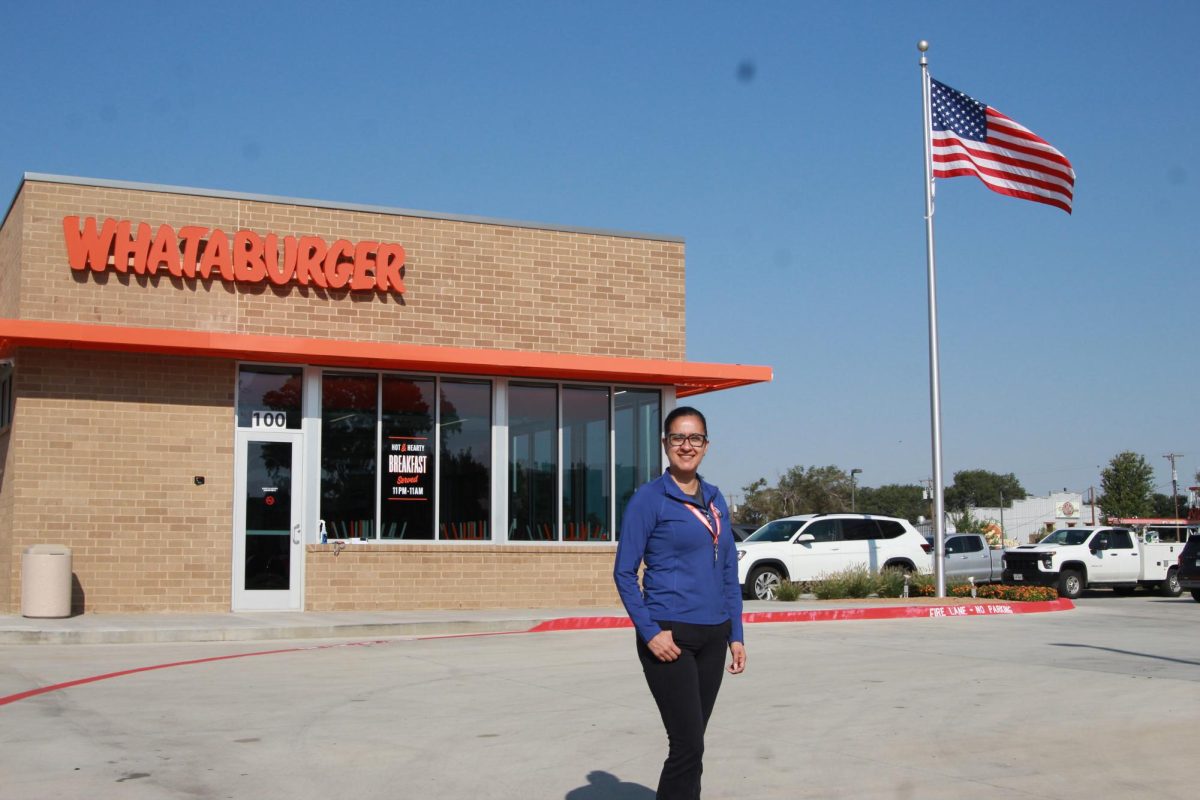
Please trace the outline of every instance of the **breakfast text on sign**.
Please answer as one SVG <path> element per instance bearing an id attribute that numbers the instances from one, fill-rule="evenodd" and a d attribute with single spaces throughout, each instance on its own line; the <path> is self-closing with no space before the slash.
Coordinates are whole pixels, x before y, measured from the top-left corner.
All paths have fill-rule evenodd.
<path id="1" fill-rule="evenodd" d="M 154 231 L 149 224 L 105 219 L 101 226 L 94 217 L 65 216 L 62 223 L 69 262 L 72 270 L 102 272 L 110 268 L 120 273 L 155 276 L 162 270 L 173 277 L 210 279 L 218 277 L 229 282 L 287 284 L 356 291 L 404 293 L 403 275 L 406 253 L 402 245 L 366 241 L 354 243 L 341 238 L 329 245 L 319 236 L 278 236 L 272 233 L 261 236 L 253 231 L 238 230 L 231 239 L 224 231 L 192 225 L 175 229 L 163 223 Z"/>
<path id="2" fill-rule="evenodd" d="M 389 499 L 396 500 L 405 500 L 428 499 L 425 482 L 429 475 L 427 450 L 428 440 L 423 437 L 389 437 L 387 457 L 388 473 L 394 476 Z"/>

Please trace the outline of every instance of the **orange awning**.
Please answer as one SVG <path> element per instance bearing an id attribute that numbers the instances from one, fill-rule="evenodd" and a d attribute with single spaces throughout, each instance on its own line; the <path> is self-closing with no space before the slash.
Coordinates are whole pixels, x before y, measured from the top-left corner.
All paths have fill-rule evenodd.
<path id="1" fill-rule="evenodd" d="M 498 350 L 242 334 L 9 319 L 0 319 L 0 356 L 10 355 L 15 347 L 28 347 L 144 353 L 377 369 L 630 384 L 673 385 L 680 397 L 773 380 L 771 367 Z"/>

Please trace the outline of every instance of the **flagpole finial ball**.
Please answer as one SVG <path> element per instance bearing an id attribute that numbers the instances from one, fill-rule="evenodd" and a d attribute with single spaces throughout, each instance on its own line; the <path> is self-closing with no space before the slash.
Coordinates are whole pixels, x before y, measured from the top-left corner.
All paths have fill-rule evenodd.
<path id="1" fill-rule="evenodd" d="M 928 41 L 924 40 L 920 40 L 917 45 L 918 50 L 923 53 L 929 49 L 929 45 Z"/>

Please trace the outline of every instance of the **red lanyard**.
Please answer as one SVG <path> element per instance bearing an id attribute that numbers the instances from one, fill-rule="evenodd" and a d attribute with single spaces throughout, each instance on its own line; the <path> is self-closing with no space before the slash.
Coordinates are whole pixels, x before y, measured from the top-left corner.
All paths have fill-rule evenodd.
<path id="1" fill-rule="evenodd" d="M 710 533 L 712 537 L 715 553 L 718 543 L 720 532 L 720 517 L 713 502 L 710 502 L 709 507 L 712 517 L 712 523 L 704 513 L 695 506 L 690 503 L 685 503 L 685 505 Z"/>

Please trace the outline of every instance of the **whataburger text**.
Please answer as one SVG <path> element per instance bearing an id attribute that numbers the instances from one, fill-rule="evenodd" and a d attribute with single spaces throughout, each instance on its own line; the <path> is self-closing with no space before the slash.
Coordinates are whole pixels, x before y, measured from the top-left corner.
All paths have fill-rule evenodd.
<path id="1" fill-rule="evenodd" d="M 174 277 L 207 279 L 218 277 L 231 282 L 289 284 L 356 291 L 404 293 L 402 272 L 407 254 L 401 245 L 366 241 L 355 243 L 339 238 L 330 246 L 319 236 L 280 236 L 270 233 L 263 236 L 249 230 L 238 230 L 231 239 L 223 230 L 184 225 L 177 230 L 164 223 L 155 230 L 147 223 L 105 219 L 101 225 L 92 217 L 66 216 L 62 222 L 70 267 L 78 272 L 89 269 L 99 273 L 111 268 L 118 272 L 152 276 L 164 271 Z"/>

